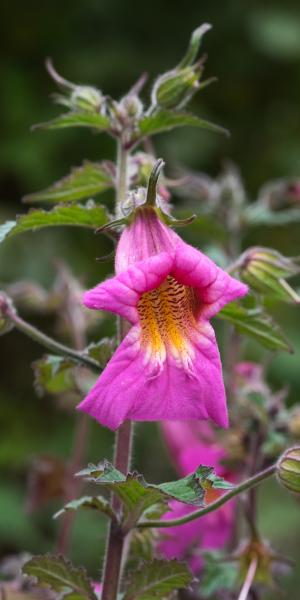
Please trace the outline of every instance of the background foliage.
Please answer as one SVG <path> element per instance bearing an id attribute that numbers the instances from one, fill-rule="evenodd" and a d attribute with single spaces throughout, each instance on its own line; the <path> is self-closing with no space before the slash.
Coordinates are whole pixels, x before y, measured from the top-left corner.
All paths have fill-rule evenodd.
<path id="1" fill-rule="evenodd" d="M 173 66 L 182 55 L 191 31 L 203 21 L 211 22 L 214 28 L 205 38 L 204 48 L 209 55 L 205 76 L 217 76 L 220 80 L 192 100 L 191 108 L 196 114 L 223 125 L 231 131 L 230 140 L 206 131 L 179 130 L 158 137 L 156 144 L 157 155 L 163 155 L 168 167 L 179 165 L 217 175 L 225 158 L 239 164 L 249 196 L 254 199 L 258 188 L 268 179 L 299 175 L 300 159 L 300 9 L 297 0 L 242 3 L 237 0 L 212 1 L 205 4 L 187 0 L 184 4 L 168 1 L 162 3 L 155 0 L 147 7 L 133 0 L 129 4 L 118 0 L 86 0 L 44 3 L 29 0 L 26 4 L 6 3 L 2 10 L 2 39 L 6 49 L 2 72 L 2 142 L 0 151 L 1 205 L 0 211 L 1 221 L 23 211 L 21 196 L 45 187 L 68 172 L 71 165 L 79 165 L 84 158 L 99 160 L 113 156 L 113 144 L 108 138 L 91 135 L 89 131 L 79 129 L 48 132 L 29 132 L 30 125 L 56 116 L 57 110 L 47 98 L 55 89 L 44 68 L 45 57 L 51 56 L 59 72 L 72 81 L 95 84 L 113 97 L 120 97 L 145 69 L 151 78 Z M 41 349 L 15 331 L 1 340 L 0 466 L 2 471 L 0 494 L 0 555 L 25 549 L 37 553 L 52 549 L 55 525 L 49 516 L 58 508 L 56 503 L 31 515 L 26 514 L 26 485 L 30 460 L 39 453 L 68 457 L 70 451 L 74 413 L 65 413 L 50 397 L 37 397 L 33 388 L 31 362 L 41 356 Z M 18 279 L 32 279 L 47 287 L 52 285 L 56 275 L 55 258 L 63 258 L 86 287 L 93 284 L 112 270 L 112 263 L 97 264 L 94 259 L 111 251 L 110 243 L 102 236 L 96 237 L 88 231 L 62 230 L 40 231 L 7 241 L 0 250 L 0 283 L 5 285 Z M 263 531 L 272 538 L 274 545 L 295 555 L 300 532 L 297 507 L 292 499 L 272 485 L 261 494 Z M 291 402 L 298 401 L 300 335 L 296 323 L 296 308 L 280 308 L 281 317 L 296 349 L 294 357 L 279 353 L 269 367 L 274 386 L 289 385 Z M 165 452 L 155 425 L 144 424 L 137 428 L 135 465 L 152 481 L 159 481 L 171 474 L 167 459 L 154 460 Z M 72 559 L 85 563 L 96 576 L 105 533 L 96 521 L 100 517 L 85 513 L 78 515 Z M 274 246 L 287 255 L 299 254 L 299 224 L 284 228 L 261 229 L 244 242 Z M 106 454 L 111 441 L 109 432 L 93 424 L 88 456 L 94 461 Z M 54 333 L 56 325 L 53 318 L 41 315 L 34 317 L 37 326 Z M 202 249 L 209 241 L 197 235 L 196 223 L 192 229 L 193 243 Z M 255 343 L 250 349 L 249 359 L 260 359 L 259 348 Z M 290 580 L 291 591 L 299 586 L 300 574 Z M 100 323 L 97 333 L 111 333 L 112 321 L 105 330 Z M 187 227 L 182 233 L 186 240 L 190 235 Z"/>

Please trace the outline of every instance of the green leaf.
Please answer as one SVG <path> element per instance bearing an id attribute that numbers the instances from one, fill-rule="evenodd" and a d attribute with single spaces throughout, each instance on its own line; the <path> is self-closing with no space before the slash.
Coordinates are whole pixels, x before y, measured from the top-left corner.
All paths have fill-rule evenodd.
<path id="1" fill-rule="evenodd" d="M 65 202 L 72 202 L 91 197 L 103 192 L 108 189 L 113 187 L 113 181 L 112 176 L 104 163 L 95 163 L 87 161 L 80 167 L 73 168 L 70 174 L 44 190 L 25 196 L 24 201 L 28 203 L 43 201 L 54 203 Z"/>
<path id="2" fill-rule="evenodd" d="M 98 361 L 100 366 L 104 368 L 112 356 L 115 350 L 116 346 L 116 338 L 102 338 L 98 343 L 92 343 L 85 349 L 84 353 Z"/>
<path id="3" fill-rule="evenodd" d="M 105 461 L 97 465 L 90 465 L 78 474 L 78 475 L 103 486 L 114 492 L 121 500 L 124 505 L 125 511 L 125 527 L 131 527 L 137 521 L 144 511 L 157 504 L 164 504 L 169 500 L 174 499 L 192 506 L 204 506 L 205 491 L 209 488 L 214 487 L 220 489 L 227 489 L 233 486 L 221 478 L 215 476 L 213 468 L 200 465 L 195 472 L 187 476 L 176 481 L 159 484 L 151 484 L 147 483 L 142 475 L 136 472 L 130 473 L 126 476 L 114 468 L 108 461 Z"/>
<path id="4" fill-rule="evenodd" d="M 265 314 L 262 310 L 257 308 L 249 309 L 242 305 L 235 302 L 231 302 L 218 313 L 218 317 L 234 325 L 239 332 L 255 339 L 265 347 L 271 350 L 284 350 L 292 353 L 292 348 L 289 342 L 288 342 L 278 326 L 269 315 Z"/>
<path id="5" fill-rule="evenodd" d="M 55 519 L 69 511 L 75 511 L 82 508 L 96 510 L 101 512 L 113 519 L 116 519 L 116 516 L 108 500 L 101 496 L 84 496 L 69 502 L 60 510 L 54 515 Z"/>
<path id="6" fill-rule="evenodd" d="M 290 209 L 274 211 L 270 210 L 264 203 L 257 202 L 247 207 L 243 214 L 246 224 L 253 227 L 258 226 L 282 226 L 300 222 L 300 209 L 294 208 L 295 209 Z"/>
<path id="7" fill-rule="evenodd" d="M 96 381 L 97 377 L 87 367 L 80 365 L 70 359 L 55 355 L 46 355 L 32 364 L 34 372 L 34 382 L 36 390 L 39 395 L 46 393 L 55 395 L 65 393 L 87 394 Z M 99 372 L 101 367 L 99 363 Z"/>
<path id="8" fill-rule="evenodd" d="M 134 571 L 131 576 L 131 579 L 123 600 L 153 600 L 153 598 L 167 598 L 172 591 L 185 588 L 191 584 L 193 577 L 186 564 L 180 563 L 175 559 L 169 561 L 155 560 L 149 563 L 142 564 L 139 570 Z"/>
<path id="9" fill-rule="evenodd" d="M 99 131 L 105 131 L 109 130 L 110 126 L 110 122 L 109 118 L 105 116 L 98 113 L 84 112 L 75 111 L 73 112 L 65 113 L 52 120 L 48 122 L 38 124 L 33 126 L 33 129 L 60 129 L 70 127 L 90 127 Z"/>
<path id="10" fill-rule="evenodd" d="M 0 226 L 0 242 L 14 235 L 28 231 L 34 231 L 42 228 L 56 226 L 79 226 L 87 228 L 96 229 L 100 226 L 108 222 L 109 218 L 105 208 L 90 201 L 85 206 L 81 205 L 65 205 L 57 206 L 51 210 L 47 211 L 40 209 L 32 209 L 26 214 L 18 216 L 16 221 L 9 221 Z"/>
<path id="11" fill-rule="evenodd" d="M 200 118 L 195 115 L 183 112 L 162 110 L 160 110 L 150 115 L 144 116 L 139 123 L 139 130 L 142 137 L 151 136 L 166 131 L 171 130 L 174 128 L 187 126 L 200 128 L 228 135 L 228 130 Z"/>
<path id="12" fill-rule="evenodd" d="M 238 581 L 238 574 L 239 572 L 237 566 L 234 562 L 232 563 L 223 560 L 219 552 L 205 552 L 205 565 L 201 577 L 200 593 L 202 598 L 209 598 L 217 593 L 219 593 L 223 590 L 228 590 L 233 591 Z"/>
<path id="13" fill-rule="evenodd" d="M 32 364 L 35 378 L 35 387 L 40 394 L 46 392 L 53 394 L 58 394 L 69 391 L 74 391 L 76 387 L 73 375 L 73 371 L 76 366 L 76 363 L 69 359 L 54 355 L 47 355 Z"/>
<path id="14" fill-rule="evenodd" d="M 91 600 L 97 600 L 93 590 L 91 582 L 88 578 L 84 567 L 76 567 L 68 560 L 61 556 L 56 556 L 48 554 L 43 556 L 35 556 L 23 566 L 23 573 L 36 578 L 39 584 L 49 586 L 51 589 L 64 595 L 68 595 L 72 592 L 81 597 Z"/>

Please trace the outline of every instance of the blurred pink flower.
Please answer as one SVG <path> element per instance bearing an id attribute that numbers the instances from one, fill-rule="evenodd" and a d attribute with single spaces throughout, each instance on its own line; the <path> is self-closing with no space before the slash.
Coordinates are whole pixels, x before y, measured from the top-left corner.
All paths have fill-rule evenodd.
<path id="1" fill-rule="evenodd" d="M 123 341 L 88 395 L 79 406 L 79 410 L 86 412 L 111 429 L 117 429 L 127 418 L 136 421 L 203 419 L 211 419 L 221 426 L 226 427 L 228 423 L 226 402 L 220 358 L 214 332 L 209 321 L 225 304 L 247 293 L 247 287 L 229 275 L 202 253 L 182 241 L 180 237 L 160 220 L 154 208 L 142 206 L 136 209 L 132 222 L 122 233 L 116 252 L 116 276 L 103 282 L 84 294 L 84 304 L 89 308 L 113 312 L 128 320 L 133 326 Z"/>
<path id="2" fill-rule="evenodd" d="M 201 551 L 211 549 L 220 549 L 229 541 L 233 531 L 234 521 L 235 501 L 231 500 L 219 509 L 203 517 L 180 526 L 161 529 L 161 539 L 158 550 L 166 558 L 187 559 L 191 568 L 196 574 L 201 569 L 202 565 Z M 216 442 L 213 429 L 207 423 L 183 422 L 164 422 L 162 426 L 164 437 L 174 463 L 180 475 L 184 476 L 192 472 L 201 464 L 214 467 L 217 474 L 234 483 L 235 476 L 221 462 L 226 456 L 225 450 Z M 179 518 L 195 511 L 194 508 L 173 500 L 169 505 L 171 510 L 163 515 L 164 520 Z M 208 489 L 205 495 L 205 501 L 209 504 L 218 498 L 224 492 L 216 489 Z"/>

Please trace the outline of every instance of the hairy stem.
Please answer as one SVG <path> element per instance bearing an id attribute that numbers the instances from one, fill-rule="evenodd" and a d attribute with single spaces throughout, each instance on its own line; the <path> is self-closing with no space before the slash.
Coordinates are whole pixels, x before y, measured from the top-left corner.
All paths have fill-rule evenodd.
<path id="1" fill-rule="evenodd" d="M 98 373 L 100 369 L 99 363 L 85 354 L 74 349 L 64 345 L 45 334 L 32 325 L 25 321 L 17 314 L 11 311 L 7 314 L 17 329 L 35 341 L 54 353 L 71 358 L 87 366 Z"/>
<path id="2" fill-rule="evenodd" d="M 238 597 L 238 600 L 247 600 L 248 595 L 256 573 L 257 567 L 258 562 L 257 557 L 254 557 L 251 562 L 242 588 L 240 593 Z"/>
<path id="3" fill-rule="evenodd" d="M 124 554 L 124 548 L 125 536 L 120 525 L 117 522 L 110 521 L 107 544 L 103 573 L 103 577 L 102 600 L 116 600 L 118 593 L 120 584 Z M 132 439 L 132 422 L 126 421 L 118 430 L 116 434 L 114 460 L 114 464 L 117 469 L 126 474 L 130 468 Z M 122 202 L 126 199 L 127 187 L 127 167 L 128 151 L 124 149 L 121 140 L 118 144 L 117 163 L 116 217 L 122 216 Z M 123 339 L 131 326 L 123 319 L 118 319 L 119 342 Z M 121 508 L 120 500 L 114 495 L 112 497 L 112 505 L 115 512 L 120 514 Z"/>
<path id="4" fill-rule="evenodd" d="M 165 520 L 151 521 L 142 521 L 136 525 L 141 528 L 149 527 L 156 528 L 166 528 L 181 525 L 199 518 L 217 509 L 237 495 L 250 489 L 266 479 L 274 475 L 276 471 L 276 464 L 274 464 L 250 478 L 242 482 L 234 487 L 217 500 L 216 501 L 201 509 L 191 513 L 182 518 L 164 521 Z"/>

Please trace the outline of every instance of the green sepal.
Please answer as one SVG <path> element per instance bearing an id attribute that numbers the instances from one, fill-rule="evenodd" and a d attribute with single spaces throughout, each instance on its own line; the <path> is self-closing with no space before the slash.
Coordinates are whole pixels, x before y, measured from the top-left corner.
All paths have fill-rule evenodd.
<path id="1" fill-rule="evenodd" d="M 204 23 L 193 31 L 191 35 L 189 43 L 186 54 L 176 67 L 181 69 L 192 64 L 196 58 L 199 50 L 202 39 L 206 32 L 212 28 L 212 25 L 208 24 L 209 23 Z"/>
<path id="2" fill-rule="evenodd" d="M 169 561 L 157 560 L 150 562 L 145 562 L 141 564 L 139 569 L 135 569 L 129 576 L 129 581 L 127 585 L 124 600 L 153 600 L 153 598 L 169 598 L 171 593 L 176 590 L 186 588 L 193 582 L 193 576 L 186 564 L 173 559 Z"/>
<path id="3" fill-rule="evenodd" d="M 75 567 L 71 562 L 61 555 L 58 556 L 48 554 L 32 557 L 23 567 L 23 573 L 31 577 L 35 577 L 39 585 L 50 587 L 54 592 L 58 592 L 61 596 L 59 597 L 64 597 L 75 594 L 77 598 L 83 598 L 87 600 L 97 600 L 94 593 L 91 580 L 87 577 L 86 570 L 82 567 Z"/>
<path id="4" fill-rule="evenodd" d="M 27 195 L 22 199 L 26 203 L 31 203 L 43 201 L 51 203 L 65 203 L 74 202 L 97 195 L 113 187 L 114 183 L 112 176 L 105 163 L 94 163 L 89 161 L 85 161 L 82 166 L 73 168 L 70 174 L 55 183 L 44 190 Z"/>

